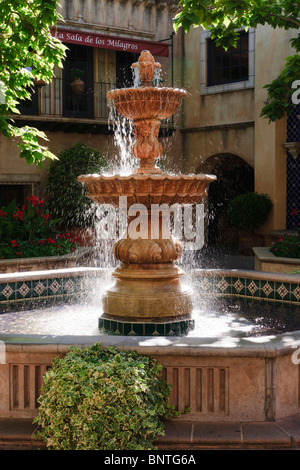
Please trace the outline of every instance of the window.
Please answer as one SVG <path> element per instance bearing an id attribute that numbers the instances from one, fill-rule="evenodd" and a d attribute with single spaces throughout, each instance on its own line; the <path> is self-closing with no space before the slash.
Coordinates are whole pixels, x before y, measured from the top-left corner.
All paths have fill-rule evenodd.
<path id="1" fill-rule="evenodd" d="M 207 86 L 221 85 L 227 83 L 231 83 L 248 80 L 249 76 L 249 57 L 248 34 L 244 31 L 240 33 L 240 37 L 235 48 L 232 46 L 226 50 L 221 46 L 217 46 L 214 40 L 209 38 L 207 41 Z"/>
<path id="2" fill-rule="evenodd" d="M 0 207 L 8 205 L 15 199 L 17 204 L 20 206 L 26 203 L 26 197 L 30 197 L 33 193 L 34 188 L 34 184 L 28 183 L 15 183 L 1 184 L 0 182 Z"/>
<path id="3" fill-rule="evenodd" d="M 28 115 L 38 115 L 38 90 L 35 86 L 31 93 L 31 99 L 28 99 L 20 101 L 20 103 L 18 107 L 21 114 Z"/>

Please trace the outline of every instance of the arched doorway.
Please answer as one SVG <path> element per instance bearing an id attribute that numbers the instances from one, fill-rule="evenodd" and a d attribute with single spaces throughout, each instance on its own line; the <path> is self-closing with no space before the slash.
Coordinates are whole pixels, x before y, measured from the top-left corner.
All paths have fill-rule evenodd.
<path id="1" fill-rule="evenodd" d="M 198 172 L 215 174 L 217 177 L 217 181 L 212 183 L 209 188 L 208 201 L 208 233 L 207 237 L 208 245 L 216 245 L 221 246 L 234 245 L 238 245 L 238 234 L 237 230 L 228 224 L 226 214 L 229 201 L 237 195 L 250 191 L 254 191 L 254 169 L 244 160 L 239 156 L 229 153 L 220 153 L 210 157 L 199 167 Z"/>

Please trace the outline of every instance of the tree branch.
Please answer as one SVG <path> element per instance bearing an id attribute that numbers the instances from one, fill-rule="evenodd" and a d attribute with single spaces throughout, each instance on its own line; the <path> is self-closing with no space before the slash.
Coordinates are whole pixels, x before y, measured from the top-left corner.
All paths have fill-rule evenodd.
<path id="1" fill-rule="evenodd" d="M 270 13 L 266 12 L 266 15 L 269 17 L 273 17 L 271 16 L 281 19 L 283 21 L 291 23 L 296 25 L 298 29 L 299 27 L 300 29 L 300 20 L 294 18 L 289 16 L 284 16 L 274 13 Z"/>

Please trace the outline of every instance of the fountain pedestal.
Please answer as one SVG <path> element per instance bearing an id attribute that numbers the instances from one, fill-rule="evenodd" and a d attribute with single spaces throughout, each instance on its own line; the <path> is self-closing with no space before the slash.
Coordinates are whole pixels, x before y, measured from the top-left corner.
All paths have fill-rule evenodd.
<path id="1" fill-rule="evenodd" d="M 138 264 L 122 265 L 115 270 L 113 274 L 116 280 L 115 284 L 107 290 L 103 299 L 103 314 L 99 320 L 99 326 L 108 332 L 123 334 L 152 335 L 180 335 L 187 334 L 194 326 L 194 322 L 191 317 L 192 307 L 191 294 L 189 290 L 182 286 L 180 281 L 183 271 L 171 263 L 164 264 Z"/>
<path id="2" fill-rule="evenodd" d="M 132 229 L 130 224 L 135 221 L 134 217 L 129 217 L 128 227 L 124 238 L 117 241 L 114 246 L 114 257 L 122 263 L 114 272 L 115 284 L 107 290 L 103 299 L 103 313 L 98 325 L 109 331 L 115 330 L 124 332 L 130 329 L 131 334 L 186 334 L 189 329 L 193 327 L 193 320 L 191 319 L 192 305 L 190 290 L 182 285 L 180 279 L 184 272 L 173 263 L 181 257 L 182 247 L 180 243 L 173 240 L 169 231 L 164 211 L 158 211 L 155 217 L 155 210 L 150 208 L 144 211 L 144 223 L 139 224 L 138 238 L 130 238 L 138 233 Z"/>
<path id="3" fill-rule="evenodd" d="M 103 300 L 103 313 L 99 320 L 99 327 L 112 334 L 163 335 L 185 335 L 193 327 L 191 291 L 182 285 L 181 278 L 184 273 L 175 263 L 181 256 L 182 248 L 180 243 L 173 240 L 169 232 L 165 215 L 173 204 L 189 204 L 201 202 L 207 195 L 209 184 L 217 178 L 211 175 L 179 175 L 173 176 L 165 174 L 155 165 L 155 159 L 161 155 L 162 147 L 158 140 L 160 121 L 173 115 L 182 100 L 188 94 L 183 90 L 151 86 L 155 67 L 161 67 L 155 61 L 149 51 L 143 51 L 134 67 L 139 69 L 142 86 L 137 88 L 112 90 L 108 94 L 119 114 L 133 121 L 136 140 L 132 148 L 132 153 L 141 163 L 131 176 L 108 176 L 82 175 L 77 179 L 88 186 L 88 197 L 100 204 L 110 204 L 120 209 L 120 198 L 126 197 L 126 206 L 130 208 L 133 204 L 143 217 L 137 222 L 127 211 L 128 225 L 126 235 L 114 244 L 114 255 L 121 263 L 113 273 L 115 284 L 106 291 Z"/>

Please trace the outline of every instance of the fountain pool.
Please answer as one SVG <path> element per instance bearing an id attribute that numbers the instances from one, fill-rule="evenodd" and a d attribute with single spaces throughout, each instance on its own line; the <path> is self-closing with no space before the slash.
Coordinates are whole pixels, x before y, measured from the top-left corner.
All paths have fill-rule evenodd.
<path id="1" fill-rule="evenodd" d="M 135 325 L 130 322 L 117 324 L 115 330 L 110 326 L 107 331 L 102 327 L 98 326 L 99 310 L 99 298 L 103 289 L 103 282 L 99 278 L 94 284 L 91 295 L 81 299 L 77 296 L 76 302 L 72 299 L 48 298 L 33 302 L 32 299 L 21 302 L 20 311 L 14 311 L 14 302 L 6 306 L 6 311 L 0 315 L 0 334 L 17 335 L 21 333 L 25 335 L 93 336 L 109 334 L 141 336 L 154 336 L 162 333 L 159 324 L 141 324 Z M 232 338 L 253 337 L 291 332 L 300 330 L 300 309 L 298 303 L 285 302 L 278 300 L 274 302 L 254 298 L 226 295 L 212 297 L 197 295 L 199 280 L 195 280 L 192 287 L 194 308 L 193 318 L 194 322 L 193 326 L 187 333 L 188 337 L 203 338 Z M 171 336 L 175 334 L 174 324 L 168 330 L 164 324 L 163 336 Z M 97 292 L 96 297 L 93 292 Z"/>
<path id="2" fill-rule="evenodd" d="M 189 406 L 191 411 L 177 418 L 180 422 L 261 422 L 274 421 L 300 413 L 300 331 L 297 326 L 299 316 L 300 276 L 251 271 L 229 270 L 194 270 L 192 274 L 196 288 L 194 293 L 202 298 L 222 302 L 226 312 L 221 316 L 212 311 L 196 315 L 196 328 L 186 336 L 160 335 L 105 335 L 99 331 L 95 322 L 101 312 L 94 308 L 93 315 L 88 321 L 83 308 L 71 308 L 78 299 L 94 298 L 94 306 L 102 292 L 91 290 L 97 280 L 105 278 L 105 271 L 97 268 L 75 268 L 53 271 L 0 274 L 0 345 L 5 351 L 5 357 L 0 364 L 1 397 L 0 404 L 0 418 L 33 418 L 37 413 L 37 399 L 43 375 L 55 357 L 64 355 L 72 345 L 83 347 L 99 342 L 106 346 L 115 346 L 121 349 L 132 349 L 155 358 L 163 365 L 163 376 L 172 386 L 171 400 L 180 412 Z M 263 317 L 255 311 L 253 315 L 248 309 L 247 318 L 228 310 L 228 304 L 236 306 L 246 301 L 253 305 L 258 301 L 263 310 Z M 49 317 L 47 309 L 38 313 L 29 312 L 31 323 L 24 321 L 27 314 L 23 303 L 44 303 L 58 301 L 58 310 L 53 306 Z M 280 310 L 282 321 L 274 320 L 274 306 Z M 230 304 L 229 299 L 234 297 L 234 304 Z M 296 322 L 291 326 L 291 319 Z M 82 324 L 77 328 L 77 321 Z"/>

